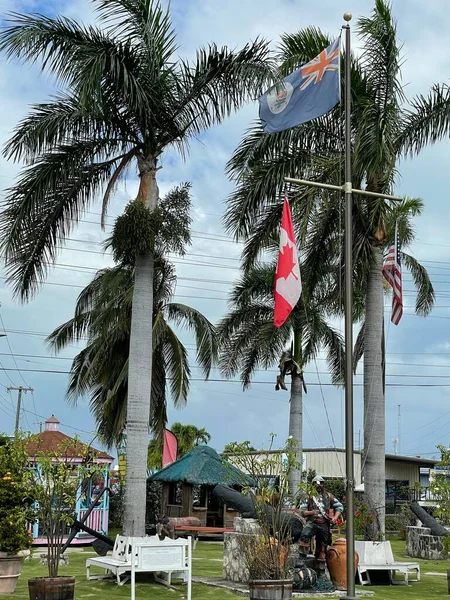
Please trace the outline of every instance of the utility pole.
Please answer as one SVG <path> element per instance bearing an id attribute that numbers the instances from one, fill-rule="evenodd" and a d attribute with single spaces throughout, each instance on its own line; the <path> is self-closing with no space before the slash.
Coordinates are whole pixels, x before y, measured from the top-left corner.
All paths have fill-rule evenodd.
<path id="1" fill-rule="evenodd" d="M 401 406 L 399 403 L 398 408 L 398 433 L 397 437 L 398 441 L 398 454 L 400 454 L 401 442 Z"/>
<path id="2" fill-rule="evenodd" d="M 17 436 L 19 431 L 20 419 L 20 414 L 22 399 L 22 394 L 29 391 L 33 393 L 34 389 L 29 387 L 18 386 L 20 387 L 8 387 L 7 390 L 8 392 L 13 391 L 18 391 L 18 397 L 16 414 L 15 425 L 15 436 Z"/>

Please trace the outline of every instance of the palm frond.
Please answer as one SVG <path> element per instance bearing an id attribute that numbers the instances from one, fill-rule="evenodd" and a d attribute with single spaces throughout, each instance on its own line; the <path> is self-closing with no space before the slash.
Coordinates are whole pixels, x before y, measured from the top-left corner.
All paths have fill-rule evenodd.
<path id="1" fill-rule="evenodd" d="M 41 59 L 43 69 L 55 74 L 60 82 L 68 86 L 86 103 L 94 105 L 103 95 L 105 88 L 114 88 L 127 97 L 128 103 L 134 107 L 136 114 L 142 114 L 148 107 L 148 97 L 142 85 L 141 73 L 145 65 L 139 62 L 131 44 L 111 37 L 103 31 L 93 26 L 81 26 L 73 20 L 62 16 L 53 19 L 43 15 L 23 15 L 11 12 L 8 22 L 13 24 L 4 29 L 0 35 L 0 51 L 4 51 L 8 59 L 16 58 L 31 63 Z"/>
<path id="2" fill-rule="evenodd" d="M 391 7 L 385 0 L 375 0 L 375 7 L 370 17 L 359 17 L 357 31 L 363 42 L 363 56 L 361 62 L 362 66 L 366 72 L 376 98 L 377 104 L 386 108 L 389 103 L 402 101 L 404 97 L 400 77 L 401 59 L 400 55 L 401 49 L 397 41 L 397 30 L 396 23 L 392 16 Z"/>
<path id="3" fill-rule="evenodd" d="M 411 273 L 417 293 L 415 306 L 415 310 L 417 314 L 424 316 L 428 315 L 432 310 L 435 300 L 435 294 L 433 286 L 426 269 L 413 257 L 403 252 L 402 253 L 402 259 L 406 267 Z"/>
<path id="4" fill-rule="evenodd" d="M 6 207 L 0 218 L 0 230 L 2 237 L 1 248 L 5 255 L 9 282 L 13 283 L 14 293 L 24 301 L 31 297 L 45 277 L 49 266 L 56 258 L 59 242 L 70 234 L 88 204 L 109 180 L 111 173 L 123 155 L 98 162 L 90 162 L 95 155 L 99 155 L 105 146 L 96 142 L 85 142 L 61 147 L 51 153 L 44 155 L 40 161 L 24 170 L 18 182 L 7 194 Z"/>
<path id="5" fill-rule="evenodd" d="M 364 347 L 365 327 L 365 323 L 363 322 L 358 332 L 353 351 L 353 371 L 356 375 L 358 364 L 362 357 L 364 353 Z"/>
<path id="6" fill-rule="evenodd" d="M 172 303 L 166 306 L 168 318 L 179 326 L 187 328 L 193 332 L 196 338 L 197 362 L 205 377 L 208 378 L 211 370 L 218 358 L 218 350 L 217 331 L 214 325 L 203 315 L 195 309 L 183 304 L 176 303 Z"/>
<path id="7" fill-rule="evenodd" d="M 101 211 L 101 226 L 104 231 L 108 207 L 112 194 L 121 178 L 124 177 L 127 168 L 131 160 L 137 153 L 137 149 L 132 148 L 121 160 L 110 178 L 103 197 Z"/>
<path id="8" fill-rule="evenodd" d="M 175 406 L 182 406 L 187 400 L 189 388 L 190 370 L 187 351 L 176 334 L 171 327 L 167 324 L 163 343 L 162 341 L 162 351 L 164 359 L 164 363 L 168 374 L 169 386 L 171 392 L 171 396 Z"/>
<path id="9" fill-rule="evenodd" d="M 412 156 L 419 153 L 427 144 L 433 144 L 438 141 L 449 136 L 450 130 L 450 87 L 446 84 L 434 84 L 427 95 L 429 96 L 418 95 L 411 101 L 412 109 L 407 111 L 397 140 L 397 148 L 399 153 Z"/>
<path id="10" fill-rule="evenodd" d="M 315 27 L 308 27 L 293 34 L 282 34 L 279 46 L 278 53 L 281 64 L 280 69 L 281 73 L 286 76 L 317 56 L 327 47 L 331 44 L 331 39 L 327 36 L 319 29 Z"/>
<path id="11" fill-rule="evenodd" d="M 272 135 L 262 134 L 258 136 L 257 130 L 251 131 L 228 163 L 227 168 L 228 173 L 237 183 L 236 189 L 229 197 L 227 210 L 224 221 L 226 230 L 239 239 L 248 237 L 253 231 L 253 224 L 258 221 L 262 213 L 277 201 L 284 192 L 301 200 L 313 194 L 310 189 L 299 192 L 292 185 L 286 186 L 285 177 L 304 178 L 314 181 L 335 181 L 331 175 L 336 169 L 336 164 L 328 155 L 339 141 L 334 114 L 330 114 L 304 125 Z M 252 148 L 252 140 L 256 140 Z"/>
<path id="12" fill-rule="evenodd" d="M 179 61 L 180 70 L 173 82 L 177 90 L 176 96 L 178 100 L 174 103 L 171 118 L 178 125 L 178 140 L 196 135 L 215 124 L 222 122 L 224 118 L 242 106 L 245 101 L 256 98 L 266 90 L 272 78 L 272 72 L 268 44 L 258 39 L 239 50 L 234 52 L 224 47 L 218 48 L 214 43 L 197 51 L 196 62 L 192 65 L 186 61 Z M 168 142 L 176 141 L 167 139 Z"/>
<path id="13" fill-rule="evenodd" d="M 153 63 L 154 67 L 159 68 L 167 64 L 177 49 L 175 31 L 172 25 L 170 16 L 169 9 L 164 10 L 159 2 L 152 0 L 96 0 L 96 9 L 102 20 L 113 35 L 125 40 L 132 40 L 134 45 L 139 48 L 139 55 L 145 58 L 149 66 Z"/>
<path id="14" fill-rule="evenodd" d="M 31 107 L 31 111 L 15 128 L 13 136 L 7 141 L 3 153 L 5 157 L 16 161 L 24 160 L 28 163 L 35 162 L 37 156 L 49 152 L 59 145 L 63 145 L 74 139 L 89 139 L 93 140 L 120 139 L 125 143 L 131 143 L 139 145 L 139 140 L 131 122 L 125 124 L 117 114 L 112 115 L 107 106 L 97 106 L 95 110 L 86 111 L 78 99 L 72 95 L 60 93 L 49 102 L 35 105 Z"/>
<path id="15" fill-rule="evenodd" d="M 163 344 L 159 343 L 153 350 L 152 369 L 151 403 L 150 426 L 152 432 L 155 437 L 162 437 L 163 432 L 168 420 L 167 413 L 167 376 L 163 350 Z"/>

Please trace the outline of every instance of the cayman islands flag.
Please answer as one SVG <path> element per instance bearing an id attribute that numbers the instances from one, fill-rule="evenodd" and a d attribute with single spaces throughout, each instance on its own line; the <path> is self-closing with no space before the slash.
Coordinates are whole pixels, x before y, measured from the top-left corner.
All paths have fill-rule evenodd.
<path id="1" fill-rule="evenodd" d="M 340 101 L 340 75 L 339 71 L 340 61 L 340 38 L 338 38 L 311 61 L 294 72 L 259 98 L 259 113 L 265 133 L 276 133 L 296 126 L 323 115 L 332 109 Z"/>

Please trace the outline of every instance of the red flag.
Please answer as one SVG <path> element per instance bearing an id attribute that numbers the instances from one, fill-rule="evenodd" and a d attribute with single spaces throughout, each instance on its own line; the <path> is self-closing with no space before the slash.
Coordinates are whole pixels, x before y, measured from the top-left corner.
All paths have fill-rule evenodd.
<path id="1" fill-rule="evenodd" d="M 394 241 L 387 254 L 382 271 L 384 277 L 392 288 L 393 297 L 392 298 L 392 304 L 391 321 L 394 325 L 398 325 L 402 317 L 403 313 L 402 284 L 401 254 L 400 249 L 400 244 L 398 236 L 398 229 L 396 223 Z"/>
<path id="2" fill-rule="evenodd" d="M 176 461 L 177 457 L 177 448 L 178 444 L 176 436 L 169 430 L 165 429 L 164 432 L 163 455 L 162 460 L 162 466 L 163 468 L 171 464 Z"/>
<path id="3" fill-rule="evenodd" d="M 300 298 L 302 286 L 301 281 L 298 257 L 290 209 L 287 198 L 285 196 L 281 224 L 279 253 L 275 281 L 275 288 L 274 295 L 275 299 L 274 314 L 274 323 L 276 327 L 280 327 L 286 320 Z"/>

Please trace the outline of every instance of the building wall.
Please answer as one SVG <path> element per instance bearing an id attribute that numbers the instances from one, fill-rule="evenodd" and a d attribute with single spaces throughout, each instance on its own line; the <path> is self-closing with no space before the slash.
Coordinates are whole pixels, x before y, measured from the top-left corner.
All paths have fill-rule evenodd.
<path id="1" fill-rule="evenodd" d="M 386 480 L 390 480 L 399 481 L 408 480 L 410 487 L 413 487 L 416 482 L 420 481 L 420 465 L 416 463 L 409 463 L 405 461 L 397 461 L 390 459 L 386 459 Z"/>
<path id="2" fill-rule="evenodd" d="M 317 451 L 305 451 L 304 455 L 306 459 L 306 468 L 315 470 L 317 474 L 327 478 L 345 478 L 346 469 L 345 458 L 345 452 L 341 451 L 327 450 L 321 450 Z M 355 484 L 358 485 L 361 483 L 361 455 L 358 453 L 354 453 L 354 464 Z"/>
<path id="3" fill-rule="evenodd" d="M 303 469 L 312 469 L 325 478 L 345 478 L 346 471 L 345 458 L 345 451 L 326 448 L 320 449 L 305 449 L 303 453 Z M 386 457 L 385 467 L 386 469 L 386 480 L 401 481 L 408 481 L 411 488 L 416 482 L 420 481 L 420 463 L 411 462 L 403 460 L 400 461 L 390 457 Z M 283 457 L 282 452 L 271 454 L 271 465 L 270 472 L 266 475 L 275 476 L 281 472 Z M 355 486 L 362 484 L 362 458 L 360 452 L 354 452 L 354 466 Z M 251 468 L 245 469 L 243 464 L 237 459 L 231 456 L 229 460 L 243 471 L 250 472 Z M 266 459 L 268 455 L 262 455 L 255 454 L 251 457 L 256 466 L 262 460 Z M 258 466 L 253 468 L 253 474 L 259 474 Z"/>

